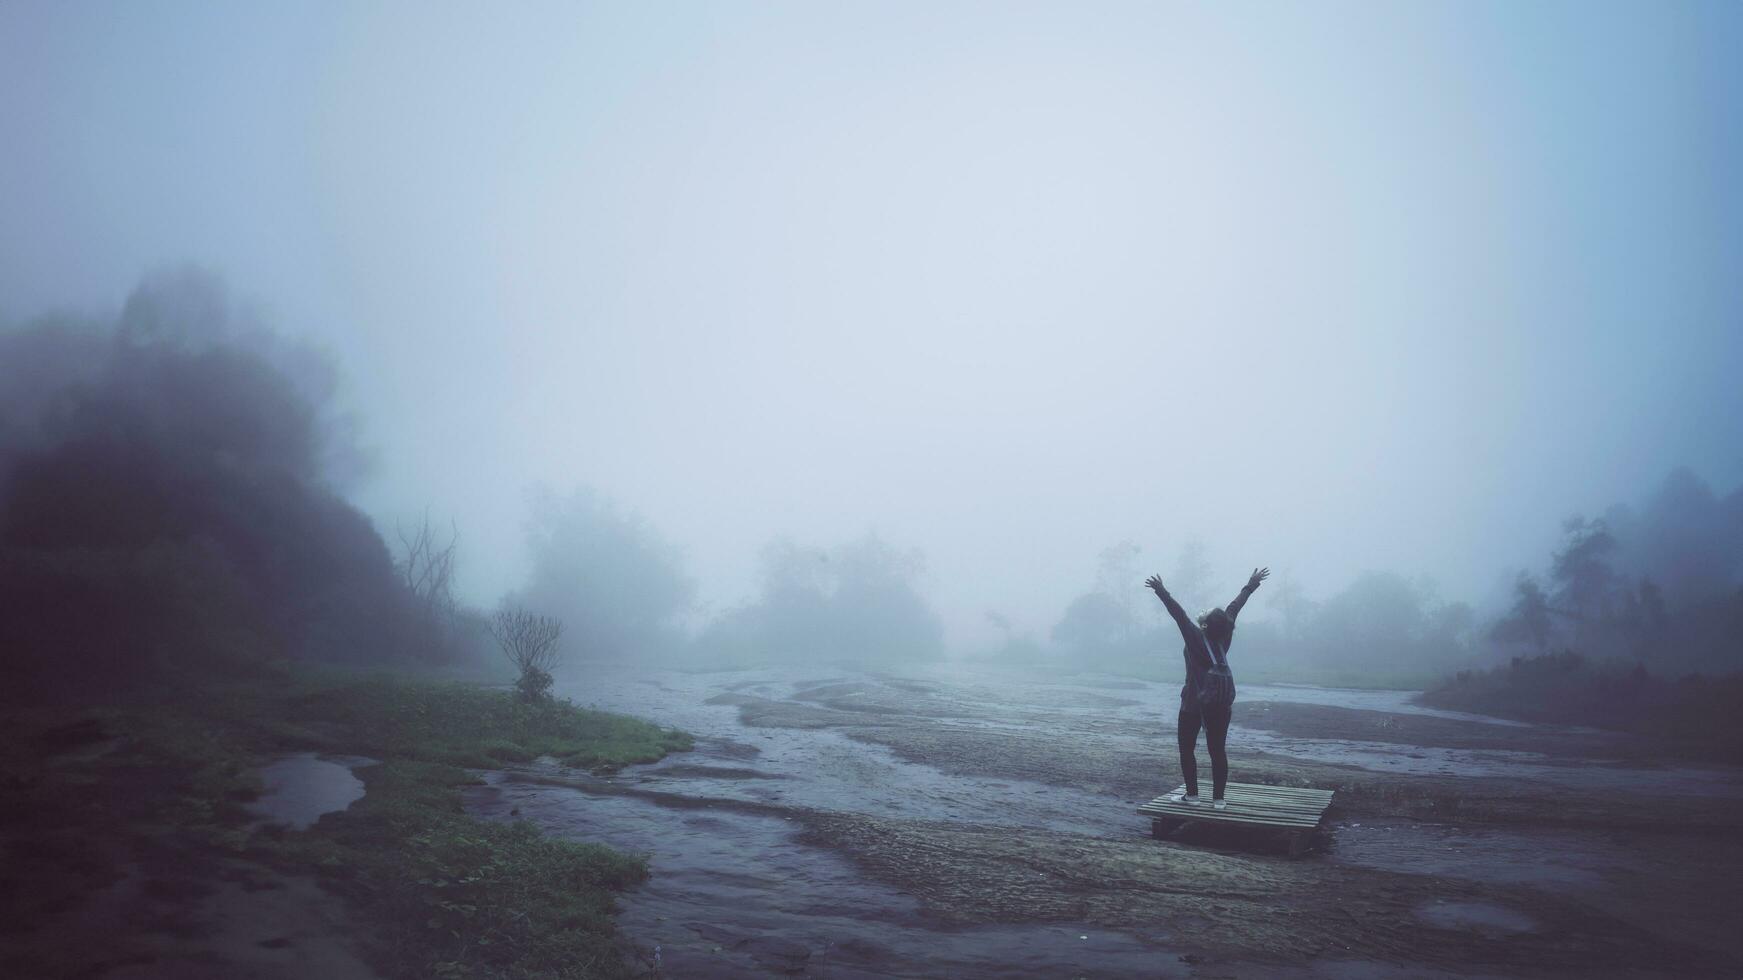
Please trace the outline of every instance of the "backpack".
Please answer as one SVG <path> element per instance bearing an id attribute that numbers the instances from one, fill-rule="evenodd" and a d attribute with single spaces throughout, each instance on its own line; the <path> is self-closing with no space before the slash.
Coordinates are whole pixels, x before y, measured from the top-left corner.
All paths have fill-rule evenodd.
<path id="1" fill-rule="evenodd" d="M 1212 708 L 1225 709 L 1230 707 L 1235 699 L 1235 687 L 1232 673 L 1226 661 L 1226 656 L 1217 650 L 1215 645 L 1205 636 L 1205 646 L 1212 658 L 1212 664 L 1201 677 L 1196 692 L 1196 698 L 1201 708 Z"/>

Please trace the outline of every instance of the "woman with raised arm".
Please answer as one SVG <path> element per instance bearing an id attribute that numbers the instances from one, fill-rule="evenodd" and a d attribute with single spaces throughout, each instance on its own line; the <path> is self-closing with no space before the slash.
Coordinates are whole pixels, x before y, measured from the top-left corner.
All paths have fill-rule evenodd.
<path id="1" fill-rule="evenodd" d="M 1161 600 L 1177 624 L 1185 642 L 1186 680 L 1181 693 L 1181 705 L 1178 717 L 1178 741 L 1185 786 L 1185 803 L 1199 803 L 1196 751 L 1199 729 L 1203 727 L 1212 765 L 1214 807 L 1222 810 L 1228 775 L 1226 740 L 1232 713 L 1234 685 L 1226 660 L 1237 615 L 1249 597 L 1269 575 L 1269 568 L 1255 569 L 1237 597 L 1225 608 L 1214 608 L 1194 622 L 1166 589 L 1159 575 L 1154 575 L 1144 582 Z"/>

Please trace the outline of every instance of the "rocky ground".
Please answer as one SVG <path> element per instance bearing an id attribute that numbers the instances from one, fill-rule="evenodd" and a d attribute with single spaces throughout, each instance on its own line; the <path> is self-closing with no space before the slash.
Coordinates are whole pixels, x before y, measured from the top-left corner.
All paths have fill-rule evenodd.
<path id="1" fill-rule="evenodd" d="M 1083 922 L 1118 929 L 1185 956 L 1204 970 L 1313 969 L 1316 964 L 1360 962 L 1389 969 L 1471 975 L 1659 975 L 1668 970 L 1726 976 L 1743 969 L 1743 946 L 1729 924 L 1743 901 L 1743 851 L 1732 839 L 1743 805 L 1735 794 L 1655 791 L 1653 748 L 1603 732 L 1499 725 L 1447 717 L 1251 699 L 1237 706 L 1231 766 L 1240 781 L 1329 788 L 1338 792 L 1317 852 L 1293 862 L 1236 833 L 1207 830 L 1168 842 L 1131 834 L 1086 833 L 797 809 L 807 840 L 847 855 L 868 875 L 920 898 L 929 913 L 950 923 Z M 798 686 L 790 698 L 740 691 L 717 695 L 751 728 L 831 730 L 942 772 L 1073 788 L 1125 806 L 1150 798 L 1173 774 L 1171 725 L 1129 709 L 1139 702 L 1116 691 L 1062 690 L 1018 704 L 990 690 L 918 681 L 852 681 Z M 1530 755 L 1537 767 L 1567 767 L 1567 780 L 1433 772 L 1398 774 L 1243 747 L 1242 731 L 1324 742 L 1392 746 L 1408 757 L 1414 749 Z M 1559 851 L 1575 883 L 1510 868 L 1535 851 Z M 1405 842 L 1368 861 L 1363 825 L 1435 851 L 1417 863 Z"/>

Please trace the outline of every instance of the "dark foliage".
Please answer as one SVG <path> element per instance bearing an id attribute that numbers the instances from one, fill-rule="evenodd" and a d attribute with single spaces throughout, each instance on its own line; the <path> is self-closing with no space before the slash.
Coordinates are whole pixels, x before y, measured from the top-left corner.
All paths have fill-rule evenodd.
<path id="1" fill-rule="evenodd" d="M 221 289 L 207 279 L 183 276 L 141 286 L 117 322 L 105 326 L 48 320 L 0 336 L 0 364 L 5 364 L 8 422 L 0 440 L 0 586 L 0 648 L 7 650 L 7 692 L 14 697 L 66 695 L 124 686 L 165 669 L 240 667 L 270 659 L 377 660 L 411 655 L 410 604 L 384 543 L 367 519 L 332 491 L 330 461 L 357 455 L 331 426 L 331 373 L 317 357 L 231 315 Z M 31 380 L 10 388 L 12 374 Z"/>
<path id="2" fill-rule="evenodd" d="M 1564 541 L 1551 559 L 1544 585 L 1528 574 L 1520 577 L 1513 607 L 1494 624 L 1489 635 L 1496 642 L 1541 653 L 1552 648 L 1571 648 L 1597 660 L 1638 660 L 1664 672 L 1730 672 L 1743 667 L 1743 527 L 1743 488 L 1722 500 L 1688 470 L 1676 470 L 1641 507 L 1613 506 L 1602 519 L 1570 518 L 1564 525 Z"/>
<path id="3" fill-rule="evenodd" d="M 1600 664 L 1570 650 L 1557 654 L 1514 658 L 1508 665 L 1482 671 L 1462 671 L 1422 696 L 1423 702 L 1438 707 L 1479 712 L 1537 722 L 1582 725 L 1620 730 L 1681 743 L 1692 755 L 1743 763 L 1743 672 L 1714 677 L 1692 674 L 1673 680 L 1652 673 L 1644 665 Z"/>

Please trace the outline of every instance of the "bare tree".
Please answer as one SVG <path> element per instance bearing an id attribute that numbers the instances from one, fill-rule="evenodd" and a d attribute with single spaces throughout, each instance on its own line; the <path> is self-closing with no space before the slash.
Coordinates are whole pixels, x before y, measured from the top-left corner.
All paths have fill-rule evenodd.
<path id="1" fill-rule="evenodd" d="M 562 622 L 556 618 L 540 616 L 518 607 L 504 606 L 495 613 L 489 624 L 489 631 L 509 660 L 520 671 L 516 686 L 524 700 L 537 700 L 547 697 L 553 683 L 552 670 L 559 662 L 557 647 L 562 631 Z"/>
<path id="2" fill-rule="evenodd" d="M 451 523 L 450 537 L 444 545 L 431 530 L 427 509 L 414 532 L 409 534 L 404 527 L 396 528 L 401 546 L 401 555 L 395 564 L 402 581 L 426 615 L 433 621 L 445 616 L 453 608 L 452 585 L 457 544 L 457 527 Z"/>
<path id="3" fill-rule="evenodd" d="M 452 592 L 458 533 L 451 521 L 449 538 L 444 543 L 432 529 L 427 508 L 421 520 L 409 534 L 405 526 L 396 526 L 400 549 L 395 561 L 395 570 L 412 602 L 413 615 L 420 633 L 418 641 L 428 654 L 444 657 L 454 654 L 459 634 L 457 629 L 458 611 Z"/>

